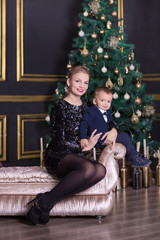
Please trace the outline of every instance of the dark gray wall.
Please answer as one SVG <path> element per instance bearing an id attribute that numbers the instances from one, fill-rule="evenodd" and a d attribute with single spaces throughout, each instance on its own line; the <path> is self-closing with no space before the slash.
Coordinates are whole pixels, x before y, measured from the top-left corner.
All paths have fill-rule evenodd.
<path id="1" fill-rule="evenodd" d="M 59 76 L 62 75 L 61 80 L 65 74 L 68 55 L 71 49 L 72 40 L 77 34 L 78 29 L 77 24 L 79 20 L 78 13 L 82 11 L 82 1 L 68 0 L 23 0 L 24 7 L 21 0 L 6 0 L 6 80 L 0 83 L 0 116 L 3 115 L 7 116 L 7 127 L 6 131 L 7 137 L 7 159 L 3 163 L 4 166 L 19 165 L 39 165 L 39 158 L 34 158 L 34 151 L 39 151 L 40 147 L 39 141 L 40 137 L 44 137 L 44 148 L 46 143 L 45 137 L 49 131 L 48 124 L 44 121 L 36 121 L 35 114 L 46 114 L 50 101 L 35 101 L 23 100 L 23 96 L 29 96 L 34 99 L 38 95 L 47 96 L 52 95 L 56 86 L 56 82 L 46 80 L 43 74 L 55 75 Z M 141 65 L 142 72 L 151 74 L 155 73 L 159 73 L 159 58 L 158 54 L 159 44 L 159 32 L 160 20 L 159 18 L 160 2 L 156 0 L 124 0 L 124 18 L 128 35 L 128 42 L 136 44 L 135 55 L 136 59 Z M 16 71 L 17 61 L 17 25 L 16 21 L 17 7 L 18 2 L 20 3 L 19 7 L 23 9 L 24 61 L 24 73 L 28 75 L 33 80 L 26 81 L 22 76 L 22 81 L 17 82 L 17 75 Z M 28 114 L 33 115 L 33 121 L 26 120 L 24 124 L 24 147 L 26 159 L 17 160 L 17 136 L 18 132 L 17 125 L 17 114 L 21 115 Z M 160 81 L 147 81 L 147 92 L 159 94 Z M 159 122 L 155 121 L 152 135 L 159 141 Z M 13 95 L 13 100 L 3 100 L 6 95 L 12 97 Z M 22 95 L 22 100 L 16 100 L 15 95 Z M 159 101 L 156 101 L 156 108 L 159 113 Z M 42 81 L 38 81 L 37 73 L 41 75 Z M 0 158 L 2 158 L 4 153 L 0 150 Z M 1 149 L 4 143 L 2 137 Z"/>

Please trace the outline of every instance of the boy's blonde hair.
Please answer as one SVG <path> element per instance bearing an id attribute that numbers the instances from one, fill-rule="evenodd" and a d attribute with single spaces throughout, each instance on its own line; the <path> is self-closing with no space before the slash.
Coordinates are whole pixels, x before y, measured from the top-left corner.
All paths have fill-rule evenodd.
<path id="1" fill-rule="evenodd" d="M 102 91 L 106 93 L 107 94 L 112 94 L 112 93 L 108 88 L 104 86 L 99 86 L 101 87 L 96 88 L 94 94 L 94 99 L 96 95 L 96 94 Z"/>

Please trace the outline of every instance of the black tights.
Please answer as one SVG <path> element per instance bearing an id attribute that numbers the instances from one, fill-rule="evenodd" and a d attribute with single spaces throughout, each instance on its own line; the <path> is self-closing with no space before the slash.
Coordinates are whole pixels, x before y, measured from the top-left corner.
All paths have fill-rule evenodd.
<path id="1" fill-rule="evenodd" d="M 61 178 L 60 182 L 49 192 L 48 192 L 44 198 L 42 198 L 41 202 L 44 208 L 48 208 L 50 209 L 58 202 L 66 198 L 84 190 L 92 186 L 104 178 L 106 171 L 105 167 L 101 164 L 96 162 L 93 162 L 79 155 L 73 154 L 68 154 L 62 159 L 57 172 L 58 177 Z"/>

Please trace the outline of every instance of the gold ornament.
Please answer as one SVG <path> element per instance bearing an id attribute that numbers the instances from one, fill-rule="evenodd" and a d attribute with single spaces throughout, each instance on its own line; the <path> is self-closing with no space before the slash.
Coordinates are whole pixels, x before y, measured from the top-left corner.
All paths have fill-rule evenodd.
<path id="1" fill-rule="evenodd" d="M 137 64 L 136 71 L 136 72 L 140 74 L 138 67 L 138 66 Z"/>
<path id="2" fill-rule="evenodd" d="M 109 76 L 108 79 L 105 85 L 107 88 L 111 90 L 113 88 L 113 84 Z"/>
<path id="3" fill-rule="evenodd" d="M 69 70 L 73 67 L 72 66 L 71 62 L 69 62 L 66 67 L 67 67 L 68 71 Z"/>
<path id="4" fill-rule="evenodd" d="M 81 19 L 80 23 L 79 21 L 77 25 L 78 25 L 78 27 L 84 26 L 83 25 L 83 23 Z"/>
<path id="5" fill-rule="evenodd" d="M 142 99 L 138 97 L 137 97 L 135 99 L 135 103 L 139 105 L 140 103 L 141 105 Z"/>
<path id="6" fill-rule="evenodd" d="M 141 82 L 139 80 L 136 84 L 137 89 L 138 88 L 141 88 L 142 86 Z"/>
<path id="7" fill-rule="evenodd" d="M 108 28 L 106 29 L 111 29 L 112 28 L 112 24 L 111 21 L 107 21 L 106 27 Z"/>
<path id="8" fill-rule="evenodd" d="M 121 74 L 120 74 L 118 78 L 118 84 L 119 86 L 123 86 L 123 82 L 124 82 L 122 77 Z"/>
<path id="9" fill-rule="evenodd" d="M 132 50 L 131 57 L 133 60 L 134 58 L 134 52 Z"/>
<path id="10" fill-rule="evenodd" d="M 125 73 L 128 74 L 129 70 L 127 64 L 125 67 Z"/>
<path id="11" fill-rule="evenodd" d="M 128 59 L 130 62 L 132 59 L 132 58 L 129 54 Z"/>
<path id="12" fill-rule="evenodd" d="M 114 71 L 115 74 L 119 74 L 119 71 L 117 67 Z"/>
<path id="13" fill-rule="evenodd" d="M 106 52 L 104 56 L 104 59 L 108 60 L 109 58 L 109 56 L 107 52 Z"/>
<path id="14" fill-rule="evenodd" d="M 57 87 L 55 90 L 56 95 L 59 95 L 59 91 Z"/>
<path id="15" fill-rule="evenodd" d="M 118 37 L 119 42 L 120 41 L 122 40 L 122 39 L 120 35 Z"/>
<path id="16" fill-rule="evenodd" d="M 107 20 L 106 19 L 106 16 L 104 14 L 99 18 L 103 21 Z"/>
<path id="17" fill-rule="evenodd" d="M 86 48 L 85 46 L 81 52 L 81 55 L 86 56 L 90 53 L 89 52 Z"/>
<path id="18" fill-rule="evenodd" d="M 100 60 L 100 57 L 97 53 L 95 56 L 95 60 L 98 61 Z"/>
<path id="19" fill-rule="evenodd" d="M 109 0 L 109 4 L 113 4 L 114 2 L 114 0 Z"/>
<path id="20" fill-rule="evenodd" d="M 112 14 L 113 17 L 116 17 L 117 16 L 117 12 L 115 11 L 113 11 Z"/>
<path id="21" fill-rule="evenodd" d="M 152 138 L 150 132 L 148 135 L 148 139 L 151 139 Z"/>
<path id="22" fill-rule="evenodd" d="M 68 86 L 65 86 L 64 91 L 65 89 L 65 94 L 68 94 L 69 90 Z"/>
<path id="23" fill-rule="evenodd" d="M 137 124 L 139 121 L 138 117 L 134 112 L 131 118 L 131 120 L 133 124 Z"/>
<path id="24" fill-rule="evenodd" d="M 94 31 L 94 33 L 92 33 L 91 37 L 94 39 L 98 38 L 97 37 L 97 35 Z"/>
<path id="25" fill-rule="evenodd" d="M 105 30 L 103 29 L 102 30 L 101 28 L 100 33 L 102 36 L 105 32 Z"/>

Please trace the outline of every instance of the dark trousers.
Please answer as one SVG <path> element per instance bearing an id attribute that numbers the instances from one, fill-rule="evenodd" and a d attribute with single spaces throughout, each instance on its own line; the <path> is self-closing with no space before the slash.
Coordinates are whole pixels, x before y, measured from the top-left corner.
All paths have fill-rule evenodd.
<path id="1" fill-rule="evenodd" d="M 127 157 L 128 160 L 132 160 L 132 158 L 134 158 L 138 153 L 132 143 L 130 137 L 127 133 L 123 132 L 120 132 L 117 137 L 116 142 L 123 144 L 126 148 L 127 152 L 126 151 Z"/>

